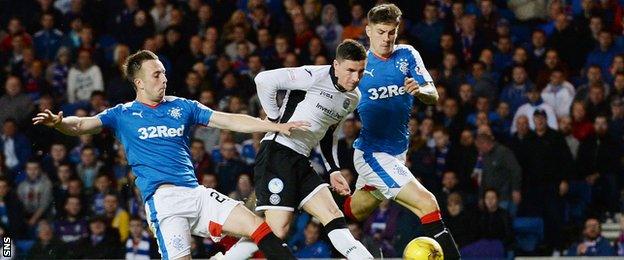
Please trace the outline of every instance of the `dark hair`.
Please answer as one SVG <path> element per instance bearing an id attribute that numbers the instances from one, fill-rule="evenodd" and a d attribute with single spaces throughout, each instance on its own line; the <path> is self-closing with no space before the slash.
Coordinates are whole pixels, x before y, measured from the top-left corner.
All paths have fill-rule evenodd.
<path id="1" fill-rule="evenodd" d="M 126 61 L 123 65 L 123 71 L 127 79 L 132 83 L 136 77 L 137 72 L 140 71 L 143 62 L 149 60 L 158 60 L 158 56 L 152 52 L 148 50 L 141 50 L 129 56 Z M 136 88 L 133 83 L 134 88 Z"/>
<path id="2" fill-rule="evenodd" d="M 336 60 L 340 61 L 345 60 L 360 61 L 366 59 L 366 50 L 363 45 L 354 40 L 348 39 L 339 44 L 336 50 Z"/>
<path id="3" fill-rule="evenodd" d="M 396 5 L 392 4 L 383 4 L 373 7 L 367 14 L 369 24 L 392 23 L 399 23 L 402 15 L 401 11 Z"/>

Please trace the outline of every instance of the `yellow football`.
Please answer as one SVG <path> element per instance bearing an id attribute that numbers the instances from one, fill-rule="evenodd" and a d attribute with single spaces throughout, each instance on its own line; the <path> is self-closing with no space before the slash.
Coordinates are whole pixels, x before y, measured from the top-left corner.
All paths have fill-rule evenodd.
<path id="1" fill-rule="evenodd" d="M 427 237 L 419 237 L 412 240 L 406 247 L 403 254 L 403 259 L 414 260 L 443 260 L 443 252 L 441 247 L 438 242 L 431 238 Z"/>

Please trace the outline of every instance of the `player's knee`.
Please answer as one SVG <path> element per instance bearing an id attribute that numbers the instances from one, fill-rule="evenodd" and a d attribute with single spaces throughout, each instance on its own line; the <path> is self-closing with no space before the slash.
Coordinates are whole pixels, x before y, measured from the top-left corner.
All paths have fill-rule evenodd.
<path id="1" fill-rule="evenodd" d="M 376 205 L 372 205 L 372 206 L 363 204 L 355 205 L 352 204 L 352 209 L 351 207 L 353 217 L 355 217 L 358 221 L 362 221 L 365 220 L 376 207 Z"/>
<path id="2" fill-rule="evenodd" d="M 434 195 L 430 192 L 425 190 L 426 191 L 419 192 L 417 197 L 416 198 L 417 203 L 418 201 L 417 209 L 418 207 L 421 211 L 426 213 L 431 212 L 438 210 L 439 210 L 439 207 L 436 199 Z"/>
<path id="3" fill-rule="evenodd" d="M 271 225 L 270 225 L 273 232 L 277 237 L 281 239 L 285 239 L 289 233 L 290 225 L 289 223 L 283 223 L 285 224 Z"/>

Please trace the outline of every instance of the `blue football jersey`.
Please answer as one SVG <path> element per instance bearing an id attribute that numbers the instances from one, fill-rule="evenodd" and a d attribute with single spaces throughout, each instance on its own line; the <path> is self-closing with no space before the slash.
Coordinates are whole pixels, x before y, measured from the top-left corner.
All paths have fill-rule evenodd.
<path id="1" fill-rule="evenodd" d="M 207 125 L 209 121 L 213 111 L 198 102 L 176 97 L 166 96 L 162 102 L 156 106 L 150 106 L 137 101 L 117 105 L 104 111 L 97 115 L 105 127 L 114 129 L 116 136 L 124 146 L 128 162 L 137 178 L 135 182 L 142 194 L 144 201 L 150 198 L 159 185 L 167 183 L 178 186 L 191 187 L 199 186 L 195 175 L 189 148 L 191 126 L 198 124 Z"/>
<path id="2" fill-rule="evenodd" d="M 366 69 L 358 87 L 361 93 L 361 99 L 357 107 L 362 123 L 360 135 L 354 143 L 354 147 L 365 152 L 383 152 L 395 155 L 403 153 L 408 148 L 408 122 L 414 97 L 405 91 L 404 86 L 405 78 L 413 78 L 419 84 L 433 81 L 426 68 L 418 52 L 411 45 L 395 45 L 395 50 L 387 59 L 379 57 L 369 50 L 368 53 Z"/>

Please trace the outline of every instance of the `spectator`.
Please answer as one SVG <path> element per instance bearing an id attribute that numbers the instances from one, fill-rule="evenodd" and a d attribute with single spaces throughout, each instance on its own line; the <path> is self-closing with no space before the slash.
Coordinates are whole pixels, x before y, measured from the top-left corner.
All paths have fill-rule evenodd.
<path id="1" fill-rule="evenodd" d="M 437 6 L 433 3 L 426 3 L 423 9 L 423 20 L 421 21 L 411 28 L 410 34 L 418 39 L 422 44 L 423 51 L 422 52 L 425 60 L 431 60 L 435 54 L 439 52 L 439 40 L 443 32 L 444 26 L 442 22 L 438 20 L 439 16 Z"/>
<path id="2" fill-rule="evenodd" d="M 103 215 L 106 211 L 106 206 L 105 199 L 107 195 L 111 192 L 111 181 L 107 174 L 99 174 L 95 180 L 94 190 L 91 196 L 90 203 L 92 206 L 91 210 L 94 215 Z"/>
<path id="3" fill-rule="evenodd" d="M 573 133 L 574 137 L 581 141 L 588 137 L 589 135 L 593 133 L 593 126 L 590 120 L 587 115 L 587 108 L 585 102 L 581 101 L 575 101 L 572 105 L 571 109 L 572 117 L 572 125 Z"/>
<path id="4" fill-rule="evenodd" d="M 440 79 L 438 81 L 442 84 L 448 86 L 453 96 L 457 96 L 458 89 L 461 83 L 465 81 L 465 72 L 459 63 L 457 55 L 454 51 L 450 51 L 442 54 L 442 59 L 440 71 L 441 71 Z M 448 44 L 452 43 L 452 35 L 446 34 L 442 36 L 441 44 L 449 43 Z"/>
<path id="5" fill-rule="evenodd" d="M 63 163 L 58 166 L 54 171 L 56 174 L 55 180 L 57 180 L 53 182 L 53 203 L 55 207 L 53 209 L 52 215 L 56 217 L 60 216 L 64 210 L 63 208 L 66 200 L 69 195 L 68 192 L 70 180 L 75 177 L 72 165 L 68 163 Z"/>
<path id="6" fill-rule="evenodd" d="M 598 115 L 606 115 L 610 112 L 609 105 L 606 99 L 606 95 L 603 88 L 599 85 L 594 85 L 590 87 L 587 102 L 587 113 L 590 120 L 594 120 Z"/>
<path id="7" fill-rule="evenodd" d="M 67 86 L 67 101 L 70 103 L 84 103 L 88 101 L 93 91 L 98 90 L 104 90 L 102 75 L 99 65 L 93 63 L 92 58 L 92 54 L 86 50 L 79 50 L 76 66 L 69 70 Z"/>
<path id="8" fill-rule="evenodd" d="M 238 153 L 235 146 L 233 142 L 222 142 L 220 147 L 220 151 L 222 155 L 222 159 L 218 161 L 215 160 L 217 163 L 215 171 L 218 177 L 219 183 L 218 189 L 222 192 L 227 194 L 231 192 L 235 189 L 236 184 L 236 180 L 240 174 L 247 173 L 249 172 L 248 166 L 245 165 L 238 157 Z"/>
<path id="9" fill-rule="evenodd" d="M 566 81 L 565 76 L 561 70 L 556 69 L 551 72 L 550 78 L 550 82 L 542 92 L 541 96 L 545 103 L 551 106 L 554 110 L 557 117 L 569 115 L 572 102 L 575 95 L 575 90 L 573 86 L 570 82 Z"/>
<path id="10" fill-rule="evenodd" d="M 76 171 L 81 180 L 85 184 L 85 188 L 89 189 L 93 187 L 96 175 L 100 172 L 100 170 L 104 165 L 101 161 L 97 159 L 96 154 L 95 148 L 92 146 L 85 146 L 81 149 L 80 158 L 80 162 L 76 166 Z"/>
<path id="11" fill-rule="evenodd" d="M 89 258 L 93 259 L 98 258 L 120 258 L 123 254 L 123 248 L 120 242 L 118 232 L 116 232 L 107 227 L 104 217 L 96 216 L 89 221 L 89 228 L 90 232 L 89 236 L 78 241 L 73 251 L 70 252 L 70 258 Z"/>
<path id="12" fill-rule="evenodd" d="M 474 137 L 472 131 L 468 130 L 463 130 L 460 135 L 459 144 L 452 147 L 452 149 L 449 153 L 449 166 L 451 170 L 457 173 L 461 188 L 466 191 L 472 193 L 476 193 L 477 188 L 471 177 L 476 167 L 478 152 L 474 142 Z"/>
<path id="13" fill-rule="evenodd" d="M 514 236 L 511 217 L 505 209 L 499 208 L 499 204 L 498 193 L 493 189 L 487 189 L 484 194 L 484 209 L 480 211 L 478 219 L 478 229 L 479 237 L 482 239 L 498 240 L 503 244 L 506 250 L 510 250 L 513 248 Z"/>
<path id="14" fill-rule="evenodd" d="M 68 247 L 73 248 L 79 240 L 86 238 L 89 236 L 88 224 L 83 215 L 82 208 L 82 203 L 80 197 L 70 196 L 64 202 L 64 210 L 63 214 L 59 214 L 60 218 L 54 222 L 54 224 L 56 231 L 56 235 L 60 240 L 68 245 Z"/>
<path id="15" fill-rule="evenodd" d="M 594 133 L 581 142 L 578 155 L 577 166 L 579 177 L 586 180 L 587 184 L 593 187 L 592 198 L 595 202 L 591 203 L 592 208 L 592 212 L 601 212 L 606 211 L 611 213 L 620 212 L 620 207 L 615 199 L 618 195 L 617 180 L 617 176 L 621 171 L 621 165 L 620 140 L 615 140 L 608 133 L 608 118 L 604 115 L 596 117 L 593 124 Z"/>
<path id="16" fill-rule="evenodd" d="M 0 177 L 0 226 L 4 227 L 3 233 L 7 234 L 12 237 L 17 239 L 24 238 L 26 232 L 24 210 L 21 202 L 16 195 L 11 189 L 10 181 L 4 177 Z"/>
<path id="17" fill-rule="evenodd" d="M 606 239 L 601 235 L 601 231 L 600 222 L 595 218 L 589 217 L 585 222 L 583 230 L 583 235 L 581 241 L 572 245 L 567 251 L 567 256 L 612 256 L 616 255 L 614 249 Z"/>
<path id="18" fill-rule="evenodd" d="M 15 119 L 18 123 L 22 123 L 26 121 L 31 112 L 34 108 L 31 99 L 27 95 L 22 93 L 22 84 L 20 79 L 16 76 L 8 76 L 5 82 L 5 94 L 0 97 L 0 122 L 5 122 L 5 120 L 11 117 Z"/>
<path id="19" fill-rule="evenodd" d="M 261 133 L 252 133 L 252 138 L 250 139 L 245 140 L 242 144 L 242 148 L 241 157 L 247 165 L 254 165 L 255 163 L 257 152 L 259 151 L 260 147 L 260 143 L 265 134 Z"/>
<path id="20" fill-rule="evenodd" d="M 550 128 L 547 124 L 547 114 L 542 110 L 536 110 L 534 113 L 535 135 L 529 146 L 531 150 L 527 159 L 527 167 L 525 170 L 524 186 L 527 187 L 524 202 L 521 208 L 522 215 L 533 215 L 538 214 L 542 216 L 544 220 L 544 232 L 546 244 L 545 247 L 551 250 L 561 248 L 561 240 L 556 238 L 560 235 L 562 214 L 560 194 L 565 194 L 565 190 L 561 188 L 567 185 L 569 180 L 573 177 L 572 167 L 571 165 L 572 157 L 566 144 L 565 140 L 561 134 Z"/>
<path id="21" fill-rule="evenodd" d="M 512 123 L 512 119 L 510 115 L 510 108 L 508 103 L 504 102 L 500 102 L 497 107 L 496 112 L 498 119 L 491 124 L 493 132 L 497 138 L 502 142 L 507 142 L 510 137 L 510 131 Z"/>
<path id="22" fill-rule="evenodd" d="M 453 193 L 461 193 L 459 180 L 457 174 L 452 171 L 447 171 L 442 174 L 441 183 L 441 188 L 440 192 L 436 196 L 437 201 L 439 201 L 440 207 L 444 210 L 446 206 L 448 196 Z"/>
<path id="23" fill-rule="evenodd" d="M 191 142 L 191 156 L 193 164 L 195 169 L 196 175 L 201 184 L 203 173 L 212 173 L 214 172 L 212 159 L 211 159 L 209 154 L 206 151 L 203 141 L 198 139 L 193 139 Z"/>
<path id="24" fill-rule="evenodd" d="M 108 193 L 104 198 L 104 215 L 108 222 L 107 226 L 111 227 L 119 232 L 120 242 L 126 241 L 129 235 L 129 225 L 130 217 L 127 211 L 119 207 L 119 201 L 118 196 L 112 193 Z"/>
<path id="25" fill-rule="evenodd" d="M 256 197 L 251 177 L 247 173 L 239 175 L 237 180 L 236 189 L 227 196 L 235 200 L 242 201 L 247 208 L 253 211 L 255 208 L 256 201 Z"/>
<path id="26" fill-rule="evenodd" d="M 609 121 L 609 131 L 613 138 L 619 138 L 620 142 L 624 140 L 624 99 L 616 99 L 611 102 L 611 117 Z"/>
<path id="27" fill-rule="evenodd" d="M 127 240 L 125 244 L 125 259 L 134 260 L 148 260 L 152 258 L 157 258 L 158 255 L 157 250 L 157 246 L 154 242 L 152 237 L 145 229 L 143 225 L 143 221 L 139 218 L 134 217 L 130 219 L 130 236 Z"/>
<path id="28" fill-rule="evenodd" d="M 71 50 L 65 47 L 60 47 L 55 55 L 54 63 L 48 66 L 46 73 L 46 79 L 48 83 L 51 87 L 52 95 L 57 103 L 61 103 L 65 101 L 66 89 L 71 59 Z"/>
<path id="29" fill-rule="evenodd" d="M 556 50 L 553 49 L 546 51 L 544 58 L 543 64 L 540 64 L 539 68 L 539 72 L 537 74 L 536 85 L 540 91 L 544 89 L 550 81 L 551 75 L 555 70 L 559 70 L 563 72 L 564 75 L 568 74 L 567 66 L 560 58 L 559 54 Z"/>
<path id="30" fill-rule="evenodd" d="M 490 72 L 486 71 L 486 65 L 481 61 L 476 61 L 471 66 L 471 74 L 467 76 L 466 81 L 473 87 L 474 91 L 474 95 L 478 97 L 486 97 L 490 100 L 495 100 L 498 95 L 494 79 Z"/>
<path id="31" fill-rule="evenodd" d="M 43 171 L 47 173 L 51 181 L 54 182 L 58 181 L 57 174 L 57 169 L 63 164 L 69 163 L 69 160 L 67 156 L 67 150 L 66 146 L 62 143 L 53 143 L 50 147 L 48 156 L 44 157 L 41 164 Z"/>
<path id="32" fill-rule="evenodd" d="M 605 83 L 603 79 L 602 72 L 601 68 L 597 65 L 592 65 L 588 67 L 586 75 L 587 83 L 582 85 L 578 87 L 576 91 L 575 100 L 580 100 L 584 101 L 588 99 L 588 93 L 591 87 L 595 85 L 603 88 L 605 94 L 608 95 L 610 91 L 610 87 L 609 84 Z"/>
<path id="33" fill-rule="evenodd" d="M 533 60 L 534 65 L 543 66 L 543 65 L 547 51 L 546 46 L 546 34 L 543 30 L 537 29 L 531 33 L 531 38 L 530 42 L 527 47 L 527 50 L 530 54 L 530 59 Z M 513 0 L 511 1 L 517 1 Z"/>
<path id="34" fill-rule="evenodd" d="M 473 212 L 471 212 L 469 207 L 466 207 L 460 194 L 456 192 L 448 194 L 445 211 L 449 214 L 445 217 L 445 221 L 449 229 L 452 233 L 457 244 L 460 249 L 473 242 L 477 239 L 477 225 L 468 225 L 465 223 L 475 223 L 476 217 Z"/>
<path id="35" fill-rule="evenodd" d="M 167 0 L 158 0 L 154 1 L 154 5 L 150 11 L 150 16 L 151 14 L 154 24 L 157 33 L 163 32 L 171 23 L 171 13 L 173 9 L 173 5 L 169 4 Z"/>
<path id="36" fill-rule="evenodd" d="M 512 215 L 515 213 L 516 206 L 520 203 L 521 197 L 521 185 L 522 177 L 520 167 L 513 153 L 506 147 L 496 142 L 493 137 L 486 134 L 479 134 L 476 139 L 475 143 L 482 159 L 481 163 L 483 168 L 481 176 L 476 177 L 479 183 L 479 193 L 482 197 L 488 189 L 494 189 L 500 196 L 500 203 L 501 207 L 510 211 Z"/>
<path id="37" fill-rule="evenodd" d="M 53 235 L 53 227 L 49 222 L 45 220 L 38 221 L 37 233 L 38 233 L 36 242 L 35 243 L 28 253 L 28 259 L 58 259 L 63 258 L 67 250 L 63 242 L 58 238 Z"/>
<path id="38" fill-rule="evenodd" d="M 14 17 L 8 20 L 7 27 L 7 31 L 8 35 L 1 40 L 0 45 L 0 50 L 4 52 L 4 51 L 8 51 L 12 50 L 12 44 L 16 38 L 17 38 L 21 46 L 32 46 L 32 38 L 28 32 L 27 33 L 21 21 L 18 17 Z"/>
<path id="39" fill-rule="evenodd" d="M 343 33 L 343 29 L 342 25 L 338 22 L 338 16 L 336 7 L 332 4 L 327 4 L 322 8 L 321 19 L 321 24 L 316 27 L 316 33 L 322 40 L 324 45 L 328 50 L 330 56 L 333 56 L 336 48 L 340 42 Z"/>
<path id="40" fill-rule="evenodd" d="M 35 51 L 37 58 L 47 62 L 53 61 L 57 54 L 57 52 L 61 46 L 61 41 L 63 37 L 63 33 L 55 28 L 55 18 L 53 13 L 43 13 L 41 16 L 41 25 L 42 29 L 34 34 L 34 40 Z"/>
<path id="41" fill-rule="evenodd" d="M 320 228 L 320 224 L 313 221 L 310 221 L 306 226 L 304 233 L 305 239 L 302 244 L 294 246 L 294 255 L 299 258 L 327 258 L 331 257 L 331 248 L 325 241 L 319 240 L 321 227 Z"/>
<path id="42" fill-rule="evenodd" d="M 534 84 L 528 80 L 528 76 L 526 71 L 524 67 L 518 66 L 514 66 L 512 74 L 512 82 L 503 89 L 500 96 L 500 100 L 509 104 L 510 108 L 510 113 L 515 115 L 516 111 L 523 105 L 529 102 L 528 95 L 529 91 L 535 88 Z"/>
<path id="43" fill-rule="evenodd" d="M 587 57 L 586 66 L 595 65 L 599 67 L 603 72 L 608 72 L 610 68 L 611 63 L 615 56 L 621 52 L 613 43 L 613 36 L 610 31 L 603 30 L 598 33 L 598 44 L 594 50 L 589 53 Z"/>
<path id="44" fill-rule="evenodd" d="M 27 178 L 17 186 L 17 194 L 21 202 L 24 206 L 25 217 L 28 219 L 27 223 L 30 227 L 34 227 L 40 219 L 45 218 L 50 205 L 52 201 L 52 184 L 46 175 L 41 171 L 40 162 L 34 159 L 30 159 L 26 164 L 25 170 Z"/>
<path id="45" fill-rule="evenodd" d="M 354 173 L 355 169 L 353 165 L 353 153 L 354 149 L 352 145 L 355 140 L 358 136 L 360 130 L 358 124 L 358 123 L 355 119 L 347 118 L 343 124 L 342 129 L 342 137 L 338 139 L 337 150 L 338 162 L 342 169 L 348 169 Z"/>
<path id="46" fill-rule="evenodd" d="M 356 3 L 351 6 L 350 16 L 351 15 L 350 19 L 350 23 L 346 26 L 344 28 L 342 35 L 342 39 L 352 39 L 360 41 L 364 41 L 365 35 L 366 18 L 362 4 Z"/>
<path id="47" fill-rule="evenodd" d="M 469 116 L 465 119 L 467 123 L 474 127 L 477 126 L 477 117 L 479 113 L 483 113 L 485 114 L 488 121 L 491 122 L 498 121 L 499 119 L 498 114 L 496 114 L 496 112 L 490 110 L 490 99 L 486 96 L 479 96 L 478 98 L 477 96 L 476 106 L 476 110 L 474 113 L 467 115 Z"/>
<path id="48" fill-rule="evenodd" d="M 567 116 L 559 119 L 559 127 L 560 125 L 559 131 L 563 136 L 565 139 L 568 148 L 571 154 L 573 159 L 575 160 L 579 157 L 577 156 L 580 143 L 578 139 L 573 135 L 572 121 L 571 117 Z"/>

